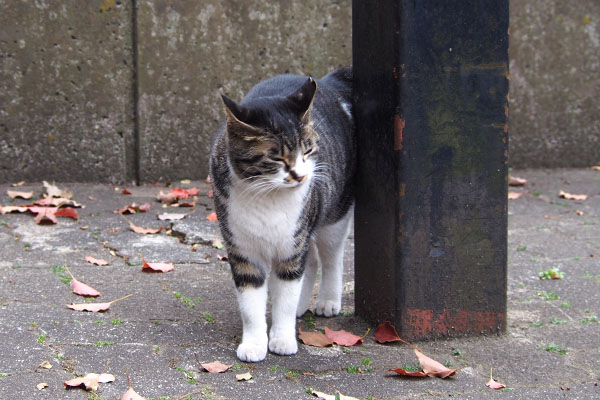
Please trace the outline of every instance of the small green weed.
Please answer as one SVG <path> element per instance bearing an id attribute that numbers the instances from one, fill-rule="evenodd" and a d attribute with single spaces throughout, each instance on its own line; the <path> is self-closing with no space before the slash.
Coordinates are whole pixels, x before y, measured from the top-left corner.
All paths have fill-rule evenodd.
<path id="1" fill-rule="evenodd" d="M 206 312 L 204 315 L 204 317 L 205 321 L 209 323 L 213 323 L 215 320 L 211 315 L 210 313 Z"/>
<path id="2" fill-rule="evenodd" d="M 421 366 L 418 364 L 410 364 L 406 363 L 401 366 L 401 368 L 404 370 L 408 372 L 414 372 L 421 371 Z"/>
<path id="3" fill-rule="evenodd" d="M 3 378 L 8 376 L 8 374 L 6 373 L 0 373 L 0 378 Z"/>
<path id="4" fill-rule="evenodd" d="M 580 320 L 580 322 L 585 324 L 586 323 L 598 323 L 598 319 L 596 315 L 591 315 L 593 316 L 588 316 Z"/>
<path id="5" fill-rule="evenodd" d="M 561 355 L 565 355 L 568 351 L 568 349 L 563 348 L 560 346 L 551 342 L 551 343 L 546 344 L 546 346 L 538 346 L 538 348 L 542 349 L 549 352 L 555 353 Z"/>
<path id="6" fill-rule="evenodd" d="M 561 309 L 562 308 L 571 308 L 571 303 L 569 301 L 565 301 L 560 304 Z"/>
<path id="7" fill-rule="evenodd" d="M 278 365 L 274 365 L 274 366 L 269 367 L 269 370 L 273 372 L 277 372 L 281 369 L 280 368 Z"/>
<path id="8" fill-rule="evenodd" d="M 290 378 L 295 378 L 300 375 L 300 372 L 297 370 L 286 369 L 286 376 Z"/>
<path id="9" fill-rule="evenodd" d="M 40 344 L 44 344 L 47 338 L 47 335 L 46 334 L 42 334 L 38 336 L 37 341 Z"/>
<path id="10" fill-rule="evenodd" d="M 542 292 L 538 291 L 537 293 L 536 291 L 536 295 L 542 298 L 547 301 L 559 300 L 559 296 L 553 291 L 546 291 Z"/>
<path id="11" fill-rule="evenodd" d="M 565 274 L 558 269 L 560 268 L 554 267 L 556 268 L 546 269 L 548 270 L 539 271 L 538 275 L 540 279 L 545 280 L 559 280 L 564 278 Z"/>
<path id="12" fill-rule="evenodd" d="M 52 267 L 52 270 L 55 275 L 59 278 L 62 283 L 66 284 L 70 284 L 72 279 L 69 275 L 65 273 L 65 265 L 57 265 Z"/>
<path id="13" fill-rule="evenodd" d="M 551 323 L 549 324 L 557 325 L 566 324 L 569 322 L 566 320 L 561 320 L 554 317 L 552 317 L 549 322 Z"/>
<path id="14" fill-rule="evenodd" d="M 520 252 L 525 251 L 527 250 L 527 246 L 525 245 L 524 245 L 517 247 L 517 249 L 516 250 Z"/>
<path id="15" fill-rule="evenodd" d="M 97 341 L 92 343 L 94 344 L 92 345 L 99 347 L 104 346 L 113 345 L 116 343 L 113 341 Z"/>
<path id="16" fill-rule="evenodd" d="M 457 357 L 462 356 L 462 353 L 460 349 L 453 349 L 451 353 L 452 355 Z"/>
<path id="17" fill-rule="evenodd" d="M 122 325 L 123 323 L 124 322 L 119 319 L 112 319 L 111 322 L 112 325 Z"/>
<path id="18" fill-rule="evenodd" d="M 594 281 L 599 282 L 600 282 L 600 277 L 598 275 L 587 273 L 585 273 L 583 277 L 586 278 L 592 278 Z"/>
<path id="19" fill-rule="evenodd" d="M 308 312 L 304 314 L 302 318 L 305 323 L 307 328 L 310 329 L 315 329 L 315 315 L 309 312 Z"/>
<path id="20" fill-rule="evenodd" d="M 537 328 L 538 328 L 544 325 L 544 322 L 540 320 L 541 321 L 536 321 L 531 323 L 531 326 Z"/>
<path id="21" fill-rule="evenodd" d="M 104 325 L 105 323 L 105 321 L 103 320 L 98 320 L 94 322 L 99 325 Z"/>

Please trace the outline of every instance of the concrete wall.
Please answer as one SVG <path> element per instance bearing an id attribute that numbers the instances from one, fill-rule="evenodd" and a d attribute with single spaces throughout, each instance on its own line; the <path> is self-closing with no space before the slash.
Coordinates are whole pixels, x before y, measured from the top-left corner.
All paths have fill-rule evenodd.
<path id="1" fill-rule="evenodd" d="M 206 177 L 209 141 L 224 116 L 218 95 L 222 91 L 238 100 L 255 83 L 274 74 L 287 72 L 320 76 L 351 61 L 351 0 L 281 0 L 268 2 L 256 0 L 204 0 L 200 1 L 148 0 L 0 0 L 0 182 L 24 180 L 92 181 L 163 180 Z M 561 1 L 557 0 L 512 0 L 511 5 L 511 62 L 510 141 L 512 166 L 584 166 L 600 163 L 600 3 L 596 0 Z"/>
<path id="2" fill-rule="evenodd" d="M 513 167 L 584 167 L 600 163 L 600 0 L 565 1 L 561 0 L 512 0 L 510 4 L 510 162 Z"/>

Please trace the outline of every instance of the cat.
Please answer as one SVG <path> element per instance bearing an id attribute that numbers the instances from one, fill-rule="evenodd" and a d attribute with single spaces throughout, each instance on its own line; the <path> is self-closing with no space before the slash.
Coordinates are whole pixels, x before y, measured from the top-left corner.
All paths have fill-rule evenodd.
<path id="1" fill-rule="evenodd" d="M 227 118 L 214 140 L 210 160 L 210 175 L 213 186 L 214 202 L 235 285 L 243 326 L 243 338 L 237 349 L 237 357 L 244 362 L 257 362 L 266 358 L 267 350 L 280 355 L 291 355 L 297 353 L 296 318 L 302 316 L 308 309 L 319 265 L 323 268 L 319 296 L 314 313 L 328 317 L 339 314 L 341 306 L 344 243 L 348 236 L 354 208 L 353 182 L 356 160 L 356 149 L 352 111 L 352 67 L 344 67 L 318 79 L 286 74 L 265 80 L 253 87 L 239 104 L 222 94 Z M 272 324 L 267 337 L 266 311 L 269 290 L 271 297 Z"/>

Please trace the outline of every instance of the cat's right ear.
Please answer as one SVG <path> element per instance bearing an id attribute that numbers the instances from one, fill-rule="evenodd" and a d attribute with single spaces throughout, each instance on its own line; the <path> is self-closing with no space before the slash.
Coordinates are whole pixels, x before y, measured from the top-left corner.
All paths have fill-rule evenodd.
<path id="1" fill-rule="evenodd" d="M 249 125 L 249 121 L 251 117 L 251 110 L 240 105 L 222 93 L 221 97 L 228 115 L 228 120 L 231 119 Z"/>

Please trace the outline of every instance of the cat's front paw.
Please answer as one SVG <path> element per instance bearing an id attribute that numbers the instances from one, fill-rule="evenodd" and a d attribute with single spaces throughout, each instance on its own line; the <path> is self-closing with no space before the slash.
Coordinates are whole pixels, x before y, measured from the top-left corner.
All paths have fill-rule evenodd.
<path id="1" fill-rule="evenodd" d="M 266 343 L 242 342 L 237 349 L 237 356 L 241 361 L 248 362 L 258 362 L 263 360 L 266 356 L 267 351 L 267 347 Z"/>
<path id="2" fill-rule="evenodd" d="M 323 301 L 319 300 L 315 307 L 315 315 L 320 316 L 330 317 L 335 316 L 339 314 L 341 310 L 341 302 L 328 300 Z"/>
<path id="3" fill-rule="evenodd" d="M 298 346 L 297 341 L 294 335 L 282 335 L 280 336 L 276 336 L 271 338 L 269 342 L 269 350 L 273 353 L 281 355 L 289 355 L 296 354 L 298 350 Z"/>

